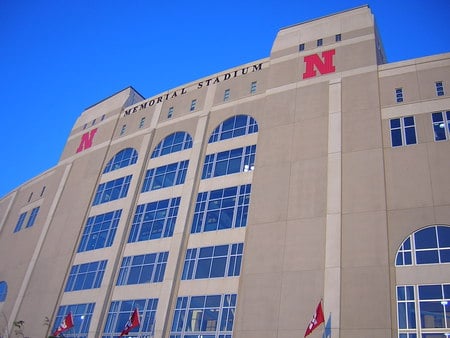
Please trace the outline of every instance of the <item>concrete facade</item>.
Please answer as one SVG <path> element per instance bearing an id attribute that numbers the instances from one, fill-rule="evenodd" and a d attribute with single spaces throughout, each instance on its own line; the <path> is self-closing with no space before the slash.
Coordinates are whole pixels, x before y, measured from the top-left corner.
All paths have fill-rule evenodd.
<path id="1" fill-rule="evenodd" d="M 270 56 L 181 86 L 147 99 L 130 87 L 85 110 L 75 123 L 58 164 L 0 199 L 0 281 L 7 284 L 6 298 L 0 304 L 0 335 L 14 334 L 14 321 L 24 320 L 24 334 L 34 338 L 51 334 L 60 306 L 95 303 L 87 331 L 83 334 L 65 333 L 66 337 L 103 337 L 112 301 L 135 299 L 158 299 L 153 328 L 141 333 L 141 337 L 201 337 L 283 338 L 302 337 L 318 303 L 322 300 L 326 322 L 310 335 L 314 338 L 331 331 L 331 337 L 359 338 L 410 337 L 415 333 L 428 337 L 450 331 L 450 305 L 443 326 L 401 329 L 398 318 L 397 289 L 398 285 L 450 284 L 450 265 L 446 263 L 399 267 L 396 258 L 399 248 L 408 236 L 425 227 L 435 225 L 450 226 L 450 134 L 444 141 L 436 141 L 431 113 L 450 111 L 450 53 L 389 64 L 386 60 L 370 8 L 365 6 L 279 30 Z M 246 226 L 191 234 L 198 193 L 251 184 L 251 194 Z M 232 330 L 174 331 L 173 321 L 178 297 L 237 294 Z M 187 249 L 243 243 L 242 265 L 238 276 L 181 280 Z M 166 238 L 129 242 L 136 206 L 180 196 L 180 203 L 172 235 Z M 116 286 L 123 257 L 169 252 L 162 282 Z M 206 179 L 201 179 L 205 156 L 257 144 L 254 169 Z M 111 245 L 94 250 L 79 251 L 88 218 L 121 209 L 121 216 Z M 140 192 L 147 170 L 189 159 L 184 183 L 146 192 Z M 107 261 L 100 287 L 64 292 L 72 266 L 103 260 Z M 207 141 L 218 126 L 236 115 L 249 115 L 257 122 L 258 131 L 212 143 Z M 416 143 L 392 147 L 390 120 L 413 116 Z M 131 175 L 127 196 L 104 203 L 94 204 L 99 185 Z M 192 136 L 192 147 L 165 156 L 151 157 L 155 147 L 175 132 L 184 132 Z M 104 173 L 105 165 L 125 148 L 134 148 L 138 155 L 137 163 Z M 37 207 L 39 211 L 33 225 L 16 228 L 20 215 Z M 397 103 L 396 91 L 401 87 L 403 100 Z M 437 95 L 438 82 L 442 84 L 444 93 Z M 42 325 L 48 317 L 50 326 Z"/>

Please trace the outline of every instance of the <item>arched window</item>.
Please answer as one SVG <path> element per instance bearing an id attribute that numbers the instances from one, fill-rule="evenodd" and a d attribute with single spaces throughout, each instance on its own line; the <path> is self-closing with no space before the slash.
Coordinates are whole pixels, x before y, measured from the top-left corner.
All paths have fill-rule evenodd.
<path id="1" fill-rule="evenodd" d="M 104 173 L 106 173 L 122 168 L 136 163 L 138 158 L 138 154 L 136 150 L 132 148 L 126 148 L 117 153 L 108 163 L 105 168 L 103 172 Z"/>
<path id="2" fill-rule="evenodd" d="M 4 302 L 6 300 L 7 292 L 7 283 L 4 281 L 0 281 L 0 302 Z"/>
<path id="3" fill-rule="evenodd" d="M 404 240 L 397 253 L 396 260 L 396 266 L 412 265 L 431 264 L 450 263 L 450 226 L 437 225 L 435 226 L 430 226 L 417 231 Z"/>
<path id="4" fill-rule="evenodd" d="M 184 132 L 175 132 L 165 138 L 157 145 L 152 154 L 150 158 L 154 158 L 187 149 L 192 148 L 192 137 L 188 133 Z"/>
<path id="5" fill-rule="evenodd" d="M 256 121 L 253 117 L 246 115 L 237 115 L 228 119 L 223 122 L 213 131 L 209 140 L 209 143 L 217 142 L 223 140 L 227 139 L 241 136 L 258 132 L 258 126 Z"/>
<path id="6" fill-rule="evenodd" d="M 396 289 L 398 338 L 419 338 L 450 337 L 450 281 L 448 277 L 450 273 L 450 238 L 450 226 L 442 225 L 432 225 L 421 229 L 408 236 L 401 244 L 396 255 L 396 278 L 397 282 Z"/>

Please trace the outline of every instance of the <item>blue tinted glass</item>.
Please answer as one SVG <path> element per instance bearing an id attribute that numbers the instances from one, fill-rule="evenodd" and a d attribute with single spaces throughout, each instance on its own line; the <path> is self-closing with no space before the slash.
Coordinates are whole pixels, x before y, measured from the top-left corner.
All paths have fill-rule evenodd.
<path id="1" fill-rule="evenodd" d="M 442 122 L 442 124 L 434 124 L 433 127 L 435 137 L 435 141 L 446 140 L 445 126 Z"/>
<path id="2" fill-rule="evenodd" d="M 406 250 L 410 250 L 411 248 L 411 241 L 409 236 L 408 239 L 406 239 L 403 243 L 403 248 Z"/>
<path id="3" fill-rule="evenodd" d="M 423 229 L 415 233 L 414 237 L 415 239 L 415 247 L 416 249 L 437 248 L 436 229 L 435 227 L 430 227 Z"/>
<path id="4" fill-rule="evenodd" d="M 450 249 L 441 249 L 439 252 L 440 258 L 440 262 L 443 263 L 449 263 L 450 261 Z"/>
<path id="5" fill-rule="evenodd" d="M 405 127 L 412 126 L 414 125 L 414 117 L 410 116 L 408 117 L 404 117 L 404 123 Z"/>
<path id="6" fill-rule="evenodd" d="M 416 251 L 416 263 L 419 264 L 428 264 L 439 263 L 438 251 L 436 250 L 429 250 L 425 251 Z"/>
<path id="7" fill-rule="evenodd" d="M 450 227 L 446 226 L 438 226 L 437 229 L 439 241 L 439 247 L 442 248 L 450 248 Z"/>
<path id="8" fill-rule="evenodd" d="M 442 299 L 442 289 L 441 285 L 419 285 L 418 289 L 419 291 L 419 299 L 421 300 L 434 299 Z"/>
<path id="9" fill-rule="evenodd" d="M 408 127 L 410 128 L 405 128 L 405 132 L 406 144 L 415 144 L 417 143 L 416 139 L 415 128 L 413 127 Z"/>
<path id="10" fill-rule="evenodd" d="M 450 299 L 450 284 L 445 284 L 443 285 L 444 297 L 446 299 Z M 449 307 L 450 305 L 450 301 L 448 305 Z"/>
<path id="11" fill-rule="evenodd" d="M 227 260 L 226 257 L 221 257 L 219 258 L 214 258 L 212 262 L 212 264 L 210 278 L 220 277 L 224 277 L 225 275 L 225 269 Z"/>
<path id="12" fill-rule="evenodd" d="M 412 256 L 411 252 L 405 252 L 404 255 L 404 264 L 407 265 L 411 265 L 412 263 Z"/>
<path id="13" fill-rule="evenodd" d="M 397 146 L 401 146 L 402 144 L 402 139 L 401 130 L 399 129 L 393 129 L 395 130 L 391 130 L 392 145 L 393 147 Z"/>
<path id="14" fill-rule="evenodd" d="M 441 328 L 445 326 L 443 310 L 443 307 L 439 300 L 434 302 L 420 302 L 419 306 L 420 310 L 421 326 L 423 328 Z"/>
<path id="15" fill-rule="evenodd" d="M 441 112 L 436 112 L 438 113 L 432 113 L 432 121 L 435 122 L 442 122 L 443 120 L 443 116 Z"/>
<path id="16" fill-rule="evenodd" d="M 390 127 L 393 128 L 400 128 L 400 119 L 391 119 L 390 122 Z"/>

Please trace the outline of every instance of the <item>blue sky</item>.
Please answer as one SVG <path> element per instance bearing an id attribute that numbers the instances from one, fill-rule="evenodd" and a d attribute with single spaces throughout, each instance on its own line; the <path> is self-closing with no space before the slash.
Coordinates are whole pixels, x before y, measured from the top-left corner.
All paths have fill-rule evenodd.
<path id="1" fill-rule="evenodd" d="M 200 1 L 88 0 L 67 1 L 63 0 L 0 0 L 0 95 L 2 111 L 1 160 L 0 198 L 15 188 L 57 164 L 66 140 L 75 121 L 84 109 L 130 85 L 147 98 L 169 89 L 233 67 L 269 56 L 273 41 L 280 28 L 348 9 L 368 4 L 374 13 L 389 62 L 431 55 L 450 51 L 450 0 L 379 0 L 373 1 L 333 0 L 311 1 L 301 0 L 243 1 L 231 0 L 224 2 Z"/>

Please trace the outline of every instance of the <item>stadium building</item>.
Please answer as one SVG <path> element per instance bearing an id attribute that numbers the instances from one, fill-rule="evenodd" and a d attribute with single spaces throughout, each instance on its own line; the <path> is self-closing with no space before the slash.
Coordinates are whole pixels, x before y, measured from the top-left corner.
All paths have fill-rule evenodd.
<path id="1" fill-rule="evenodd" d="M 83 111 L 73 126 L 58 164 L 3 196 L 0 201 L 0 330 L 2 337 L 47 337 L 66 324 L 65 337 L 118 337 L 128 324 L 135 324 L 126 337 L 201 338 L 282 338 L 303 337 L 308 327 L 313 329 L 308 337 L 357 338 L 431 338 L 450 336 L 450 53 L 387 64 L 370 7 L 363 6 L 279 30 L 269 57 L 217 73 L 146 99 L 130 86 Z"/>

